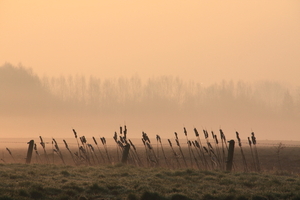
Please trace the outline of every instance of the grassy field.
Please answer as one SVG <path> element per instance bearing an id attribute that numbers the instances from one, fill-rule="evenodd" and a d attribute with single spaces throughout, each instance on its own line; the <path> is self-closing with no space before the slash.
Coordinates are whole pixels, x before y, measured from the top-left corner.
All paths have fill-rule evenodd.
<path id="1" fill-rule="evenodd" d="M 186 142 L 182 141 L 180 147 L 173 142 L 172 148 L 165 139 L 161 147 L 158 142 L 150 145 L 137 144 L 138 140 L 134 141 L 136 150 L 131 145 L 127 164 L 121 164 L 122 150 L 120 146 L 114 145 L 112 140 L 108 140 L 109 146 L 98 144 L 103 156 L 103 160 L 95 144 L 95 152 L 88 148 L 88 142 L 79 144 L 86 149 L 81 152 L 81 157 L 76 158 L 76 153 L 80 152 L 75 141 L 71 141 L 67 149 L 62 141 L 57 140 L 58 149 L 54 143 L 49 141 L 45 142 L 45 152 L 37 142 L 37 147 L 33 152 L 31 164 L 25 164 L 28 143 L 24 143 L 23 148 L 15 147 L 7 149 L 3 148 L 0 167 L 0 200 L 23 199 L 101 199 L 105 200 L 124 199 L 132 199 L 150 200 L 158 199 L 183 200 L 187 199 L 214 200 L 231 200 L 289 199 L 293 200 L 300 199 L 300 148 L 297 144 L 287 145 L 281 142 L 265 145 L 260 144 L 257 148 L 260 170 L 258 171 L 255 166 L 255 160 L 253 155 L 254 147 L 250 148 L 245 140 L 242 144 L 242 150 L 239 146 L 237 140 L 235 147 L 232 172 L 225 171 L 222 162 L 210 162 L 216 159 L 222 160 L 222 156 L 218 158 L 218 151 L 222 148 L 211 141 L 213 154 L 205 153 L 202 158 L 200 152 L 196 147 L 189 149 Z M 204 158 L 209 162 L 207 168 L 201 162 Z M 163 156 L 162 147 L 163 147 L 167 159 Z M 90 152 L 84 155 L 84 151 Z"/>
<path id="2" fill-rule="evenodd" d="M 298 175 L 285 173 L 284 175 L 269 173 L 251 173 L 237 172 L 207 171 L 192 169 L 170 170 L 172 169 L 138 167 L 120 164 L 113 165 L 89 166 L 49 165 L 41 164 L 0 164 L 0 199 L 83 199 L 169 199 L 201 199 L 205 200 L 212 199 L 254 199 L 300 199 L 300 179 Z"/>
<path id="3" fill-rule="evenodd" d="M 7 199 L 109 199 L 184 199 L 229 199 L 296 199 L 300 199 L 300 192 L 299 161 L 300 149 L 297 147 L 286 147 L 280 152 L 279 157 L 281 165 L 279 165 L 278 156 L 276 150 L 277 146 L 259 148 L 260 161 L 262 169 L 260 173 L 251 171 L 244 172 L 239 151 L 235 152 L 234 167 L 233 171 L 229 173 L 222 170 L 207 170 L 194 168 L 176 168 L 172 169 L 165 166 L 159 167 L 150 167 L 148 166 L 140 167 L 129 164 L 128 165 L 115 163 L 111 164 L 85 165 L 75 166 L 72 162 L 71 157 L 64 151 L 66 163 L 65 166 L 56 154 L 54 157 L 54 163 L 46 164 L 40 161 L 45 158 L 40 155 L 41 159 L 33 154 L 32 164 L 24 164 L 26 149 L 13 149 L 15 154 L 15 161 L 8 157 L 6 160 L 13 163 L 4 163 L 0 164 L 0 200 Z M 246 157 L 250 158 L 250 152 L 245 150 Z M 248 165 L 251 166 L 251 158 Z"/>

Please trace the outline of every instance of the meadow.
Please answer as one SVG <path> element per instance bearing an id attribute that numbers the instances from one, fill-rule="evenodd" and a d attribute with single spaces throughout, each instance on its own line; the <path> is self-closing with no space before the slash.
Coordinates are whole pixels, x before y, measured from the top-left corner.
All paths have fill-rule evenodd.
<path id="1" fill-rule="evenodd" d="M 290 145 L 279 142 L 268 144 L 256 142 L 255 136 L 246 140 L 240 140 L 238 132 L 235 141 L 235 145 L 232 169 L 228 170 L 226 165 L 228 154 L 227 140 L 220 140 L 213 134 L 206 135 L 204 130 L 204 139 L 197 140 L 197 132 L 195 131 L 196 140 L 190 140 L 186 137 L 179 137 L 176 133 L 173 139 L 162 138 L 158 136 L 151 140 L 146 133 L 142 133 L 142 139 L 127 139 L 126 127 L 114 135 L 112 139 L 79 137 L 74 129 L 74 138 L 66 140 L 57 139 L 45 139 L 41 137 L 35 140 L 30 163 L 26 164 L 28 158 L 27 143 L 22 147 L 7 148 L 2 153 L 0 168 L 0 199 L 82 199 L 139 199 L 143 200 L 150 199 L 166 199 L 177 200 L 192 199 L 196 200 L 221 199 L 255 200 L 264 199 L 300 199 L 300 180 L 299 176 L 300 170 L 300 147 L 294 144 Z M 127 145 L 128 153 L 124 153 Z M 201 143 L 198 148 L 196 141 Z"/>

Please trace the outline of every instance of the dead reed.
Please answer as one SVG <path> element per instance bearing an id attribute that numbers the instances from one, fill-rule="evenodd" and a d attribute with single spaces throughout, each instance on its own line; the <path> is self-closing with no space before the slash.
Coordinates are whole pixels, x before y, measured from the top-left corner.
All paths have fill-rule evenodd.
<path id="1" fill-rule="evenodd" d="M 41 136 L 39 136 L 40 140 L 40 143 L 43 149 L 46 160 L 46 163 L 49 164 L 50 162 L 46 149 L 46 146 Z"/>
<path id="2" fill-rule="evenodd" d="M 212 130 L 210 135 L 207 130 L 203 129 L 204 138 L 201 140 L 197 129 L 194 127 L 195 139 L 190 141 L 186 127 L 183 127 L 183 132 L 185 137 L 186 143 L 181 143 L 179 138 L 177 132 L 174 132 L 175 140 L 177 148 L 174 147 L 170 139 L 167 139 L 169 144 L 169 148 L 163 145 L 163 139 L 158 135 L 156 135 L 156 146 L 154 147 L 147 133 L 142 132 L 142 139 L 145 156 L 141 156 L 143 151 L 140 147 L 136 147 L 128 137 L 128 131 L 126 126 L 120 126 L 120 133 L 114 132 L 113 138 L 116 144 L 115 152 L 112 157 L 109 152 L 115 150 L 112 148 L 108 148 L 105 136 L 100 138 L 102 145 L 100 145 L 95 137 L 92 137 L 94 144 L 90 144 L 85 136 L 78 136 L 76 131 L 72 128 L 77 144 L 77 148 L 70 148 L 66 140 L 62 140 L 68 153 L 67 157 L 71 158 L 72 162 L 75 166 L 82 165 L 91 165 L 112 164 L 121 162 L 127 164 L 135 165 L 140 167 L 144 166 L 151 167 L 163 167 L 176 169 L 181 168 L 193 168 L 207 170 L 226 170 L 226 165 L 228 148 L 226 138 L 224 133 L 220 128 L 220 140 Z M 258 172 L 261 170 L 258 155 L 258 151 L 256 147 L 256 139 L 252 131 L 251 137 L 248 137 L 249 151 L 251 154 L 252 168 L 249 168 L 242 146 L 241 140 L 237 131 L 236 138 L 238 142 L 242 159 L 243 167 L 244 171 L 254 170 Z M 50 159 L 47 152 L 46 144 L 41 136 L 39 136 L 44 155 L 39 154 L 36 143 L 33 147 L 36 157 L 36 163 L 43 163 L 50 164 Z M 66 164 L 66 159 L 56 140 L 52 138 L 53 159 L 52 163 L 54 164 L 54 153 L 58 156 L 63 164 Z M 7 150 L 15 163 L 16 161 L 8 147 Z M 2 157 L 2 162 L 5 162 Z"/>
<path id="3" fill-rule="evenodd" d="M 244 171 L 247 172 L 248 170 L 248 168 L 245 156 L 243 150 L 241 140 L 239 136 L 239 134 L 236 130 L 236 135 L 240 149 L 242 157 L 243 164 L 244 168 Z"/>

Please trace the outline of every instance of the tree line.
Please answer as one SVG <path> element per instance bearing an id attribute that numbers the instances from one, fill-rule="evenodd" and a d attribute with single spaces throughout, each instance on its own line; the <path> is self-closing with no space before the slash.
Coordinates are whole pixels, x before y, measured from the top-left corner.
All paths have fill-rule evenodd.
<path id="1" fill-rule="evenodd" d="M 87 113 L 102 114 L 100 113 L 113 114 L 124 113 L 128 114 L 159 113 L 182 114 L 180 113 L 195 114 L 221 113 L 236 114 L 256 115 L 258 114 L 289 117 L 296 118 L 300 117 L 300 86 L 297 90 L 293 90 L 287 86 L 278 82 L 272 81 L 262 81 L 254 83 L 249 83 L 242 81 L 237 82 L 224 80 L 218 83 L 208 85 L 204 85 L 199 82 L 182 79 L 178 77 L 168 76 L 153 77 L 143 81 L 139 76 L 125 77 L 121 77 L 113 79 L 103 79 L 93 76 L 88 77 L 78 75 L 74 76 L 47 77 L 47 76 L 41 78 L 35 75 L 32 71 L 21 66 L 17 67 L 5 63 L 0 69 L 0 77 L 1 101 L 3 105 L 6 103 L 15 103 L 21 106 L 31 102 L 42 107 L 50 107 L 54 105 L 59 108 L 66 107 L 71 110 L 79 110 Z"/>
<path id="2" fill-rule="evenodd" d="M 218 83 L 206 86 L 199 82 L 191 81 L 186 81 L 178 77 L 168 76 L 153 77 L 147 80 L 143 80 L 137 76 L 128 77 L 121 77 L 113 79 L 101 79 L 97 77 L 73 76 L 66 77 L 62 76 L 57 78 L 44 77 L 41 82 L 51 93 L 58 97 L 63 101 L 97 112 L 109 112 L 113 113 L 124 112 L 128 112 L 132 113 L 148 111 L 157 112 L 169 112 L 173 113 L 188 112 L 222 112 L 227 111 L 233 113 L 249 112 L 254 114 L 258 112 L 281 116 L 300 117 L 300 87 L 297 91 L 293 91 L 288 86 L 274 81 L 262 81 L 254 83 L 249 83 L 242 81 L 237 82 L 224 80 Z"/>

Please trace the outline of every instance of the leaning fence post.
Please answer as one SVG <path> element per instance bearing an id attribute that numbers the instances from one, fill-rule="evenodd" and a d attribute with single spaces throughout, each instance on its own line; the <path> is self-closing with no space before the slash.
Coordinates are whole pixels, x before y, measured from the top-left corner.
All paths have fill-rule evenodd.
<path id="1" fill-rule="evenodd" d="M 26 164 L 30 164 L 32 156 L 33 149 L 34 145 L 34 140 L 31 140 L 27 143 L 29 144 L 26 160 Z"/>
<path id="2" fill-rule="evenodd" d="M 227 160 L 226 171 L 231 171 L 232 169 L 233 162 L 234 148 L 235 142 L 234 140 L 230 140 L 229 143 L 228 156 Z"/>
<path id="3" fill-rule="evenodd" d="M 127 163 L 128 156 L 130 148 L 130 145 L 128 144 L 127 143 L 124 147 L 123 151 L 122 158 L 121 162 L 123 163 Z"/>

